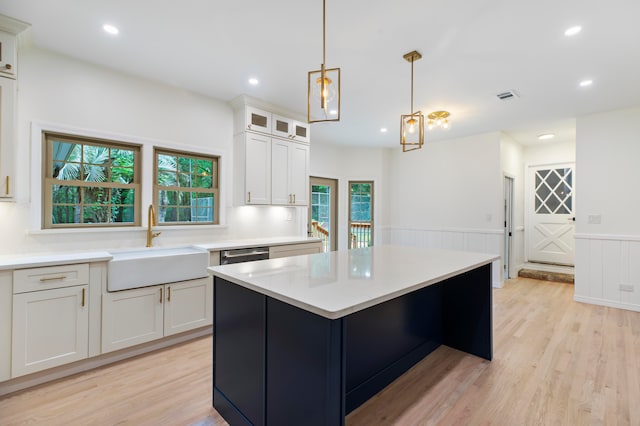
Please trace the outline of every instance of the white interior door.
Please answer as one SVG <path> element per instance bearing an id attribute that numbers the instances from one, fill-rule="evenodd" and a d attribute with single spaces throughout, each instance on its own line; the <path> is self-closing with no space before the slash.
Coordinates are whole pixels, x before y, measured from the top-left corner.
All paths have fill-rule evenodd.
<path id="1" fill-rule="evenodd" d="M 574 236 L 575 218 L 574 214 L 575 200 L 575 163 L 565 163 L 556 165 L 534 166 L 529 167 L 529 184 L 530 191 L 528 207 L 529 212 L 528 239 L 528 261 L 533 262 L 539 262 L 566 265 L 574 265 Z"/>

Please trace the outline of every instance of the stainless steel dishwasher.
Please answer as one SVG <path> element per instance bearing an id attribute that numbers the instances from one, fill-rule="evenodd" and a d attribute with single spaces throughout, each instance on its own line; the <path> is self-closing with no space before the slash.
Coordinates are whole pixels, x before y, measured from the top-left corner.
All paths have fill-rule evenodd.
<path id="1" fill-rule="evenodd" d="M 224 250 L 220 252 L 220 265 L 230 264 L 260 260 L 269 259 L 269 247 L 253 247 L 251 248 L 236 249 L 228 250 Z"/>

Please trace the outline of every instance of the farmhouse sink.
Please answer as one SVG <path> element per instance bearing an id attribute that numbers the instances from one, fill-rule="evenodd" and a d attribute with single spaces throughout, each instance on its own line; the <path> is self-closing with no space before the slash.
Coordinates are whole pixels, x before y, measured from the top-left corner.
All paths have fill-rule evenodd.
<path id="1" fill-rule="evenodd" d="M 107 291 L 116 291 L 168 283 L 206 277 L 209 260 L 209 252 L 195 247 L 178 247 L 174 248 L 150 248 L 109 252 L 114 257 L 108 264 Z"/>

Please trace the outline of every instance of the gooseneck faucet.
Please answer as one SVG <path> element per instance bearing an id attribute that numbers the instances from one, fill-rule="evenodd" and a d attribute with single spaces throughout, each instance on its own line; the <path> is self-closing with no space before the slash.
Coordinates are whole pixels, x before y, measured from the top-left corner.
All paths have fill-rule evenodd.
<path id="1" fill-rule="evenodd" d="M 147 238 L 146 247 L 152 247 L 152 239 L 160 235 L 162 232 L 152 233 L 152 226 L 156 226 L 156 217 L 155 210 L 152 204 L 148 207 L 148 219 Z"/>

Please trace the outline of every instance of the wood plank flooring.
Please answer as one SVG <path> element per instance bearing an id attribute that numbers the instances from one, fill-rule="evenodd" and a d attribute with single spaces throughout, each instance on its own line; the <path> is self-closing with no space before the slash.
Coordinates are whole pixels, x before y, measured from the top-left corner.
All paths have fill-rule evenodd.
<path id="1" fill-rule="evenodd" d="M 446 347 L 440 348 L 347 417 L 347 426 L 376 425 L 599 425 L 640 425 L 640 313 L 573 302 L 573 285 L 520 278 L 507 282 L 503 289 L 494 290 L 494 360 L 489 362 Z M 211 406 L 211 338 L 208 337 L 44 385 L 0 399 L 0 425 L 191 425 L 206 426 L 227 424 Z"/>

